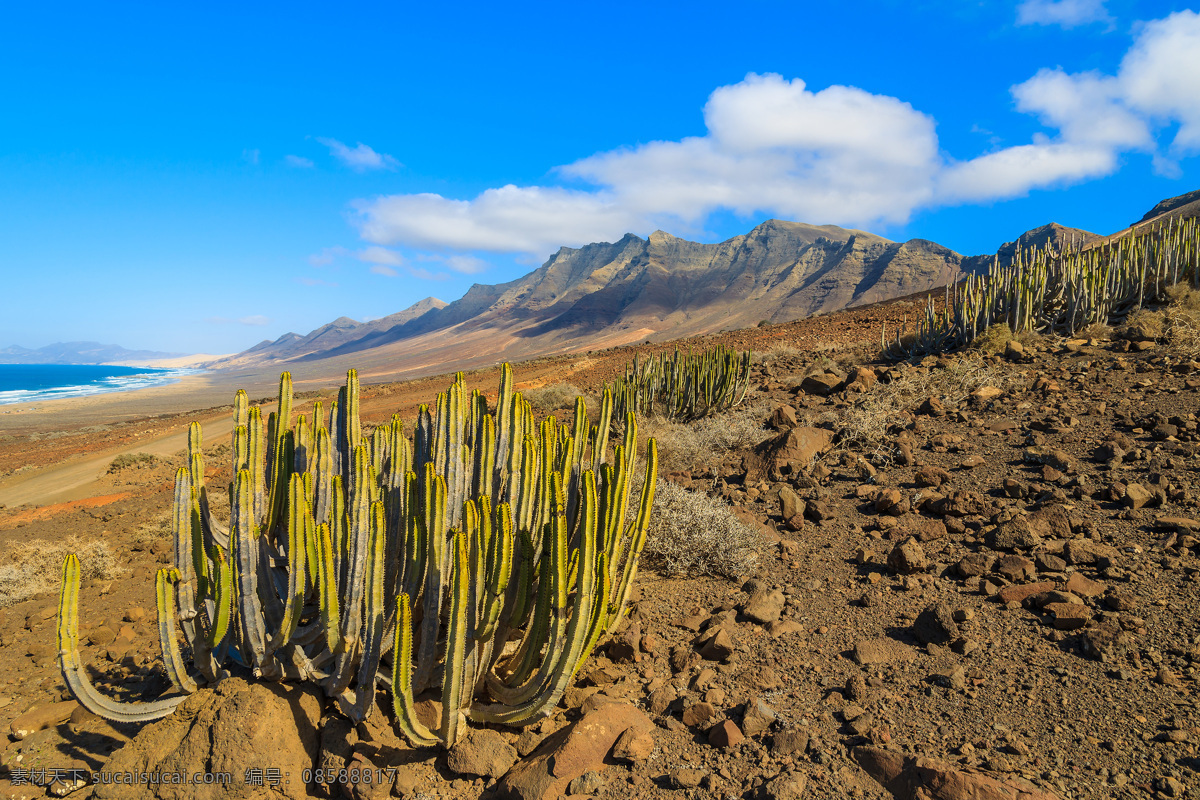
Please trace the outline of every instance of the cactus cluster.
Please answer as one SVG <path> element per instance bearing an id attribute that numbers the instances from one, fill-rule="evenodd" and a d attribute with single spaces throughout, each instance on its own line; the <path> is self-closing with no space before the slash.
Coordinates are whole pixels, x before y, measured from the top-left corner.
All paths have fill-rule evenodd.
<path id="1" fill-rule="evenodd" d="M 211 512 L 198 422 L 189 431 L 188 464 L 176 473 L 173 515 L 174 563 L 156 575 L 158 617 L 163 659 L 177 695 L 147 703 L 119 703 L 98 692 L 85 674 L 78 647 L 79 560 L 72 554 L 64 562 L 57 632 L 62 672 L 72 693 L 87 709 L 112 720 L 145 721 L 168 715 L 188 694 L 237 672 L 271 680 L 305 680 L 317 683 L 356 722 L 373 711 L 377 686 L 390 686 L 398 728 L 415 746 L 454 745 L 466 720 L 522 726 L 549 715 L 601 636 L 621 623 L 646 535 L 658 469 L 655 441 L 648 441 L 643 488 L 636 514 L 627 512 L 636 463 L 637 427 L 633 414 L 626 414 L 622 439 L 607 447 L 614 402 L 606 390 L 597 425 L 590 424 L 582 398 L 576 400 L 573 424 L 534 420 L 531 408 L 513 388 L 512 370 L 505 364 L 493 415 L 480 392 L 467 393 L 460 373 L 432 408 L 422 405 L 410 441 L 397 415 L 368 435 L 359 421 L 359 381 L 353 369 L 325 419 L 320 403 L 293 423 L 291 375 L 281 376 L 278 407 L 265 421 L 240 390 L 235 403 L 229 521 L 224 525 Z M 432 731 L 416 718 L 414 696 L 440 687 L 441 725 Z"/>
<path id="2" fill-rule="evenodd" d="M 1128 314 L 1151 302 L 1161 302 L 1166 289 L 1183 280 L 1200 287 L 1200 232 L 1196 218 L 1171 219 L 1152 230 L 1127 236 L 1089 248 L 1060 252 L 1048 247 L 1018 250 L 1011 265 L 994 264 L 987 274 L 946 287 L 944 302 L 939 309 L 931 294 L 913 332 L 900 329 L 889 342 L 886 329 L 881 334 L 881 346 L 886 356 L 901 359 L 942 352 L 966 345 L 993 324 L 1007 323 L 1013 332 L 1032 331 L 1070 336 L 1094 323 L 1119 324 Z"/>
<path id="3" fill-rule="evenodd" d="M 611 388 L 618 416 L 631 412 L 641 414 L 657 413 L 671 419 L 693 419 L 733 407 L 742 402 L 748 389 L 751 360 L 751 350 L 740 352 L 718 345 L 698 353 L 681 353 L 677 348 L 670 357 L 664 352 L 641 361 L 637 356 Z"/>

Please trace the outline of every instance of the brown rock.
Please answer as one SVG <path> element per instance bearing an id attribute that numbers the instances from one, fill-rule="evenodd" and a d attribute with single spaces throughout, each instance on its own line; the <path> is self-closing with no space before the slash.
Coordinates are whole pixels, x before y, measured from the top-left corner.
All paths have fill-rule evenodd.
<path id="1" fill-rule="evenodd" d="M 57 702 L 31 708 L 18 716 L 10 723 L 10 734 L 13 739 L 20 740 L 33 733 L 56 726 L 69 720 L 74 712 L 80 707 L 78 703 L 73 701 Z"/>
<path id="2" fill-rule="evenodd" d="M 768 425 L 775 430 L 785 430 L 800 426 L 795 411 L 791 406 L 783 405 L 774 410 L 768 420 Z"/>
<path id="3" fill-rule="evenodd" d="M 800 772 L 786 772 L 776 777 L 767 783 L 765 787 L 765 793 L 767 800 L 800 800 L 807 787 L 807 776 Z"/>
<path id="4" fill-rule="evenodd" d="M 918 615 L 913 625 L 913 631 L 918 640 L 925 644 L 946 644 L 958 638 L 959 634 L 958 626 L 954 620 L 953 610 L 948 603 L 942 602 L 927 607 Z"/>
<path id="5" fill-rule="evenodd" d="M 1071 574 L 1065 586 L 1066 591 L 1079 596 L 1087 598 L 1101 596 L 1107 591 L 1107 584 L 1099 581 L 1089 579 L 1080 573 L 1076 572 Z"/>
<path id="6" fill-rule="evenodd" d="M 1043 605 L 1043 610 L 1053 614 L 1052 623 L 1057 630 L 1076 630 L 1084 627 L 1091 618 L 1091 612 L 1086 606 L 1070 603 L 1054 602 Z"/>
<path id="7" fill-rule="evenodd" d="M 898 641 L 885 637 L 860 640 L 854 644 L 854 659 L 858 664 L 863 665 L 895 663 L 913 660 L 917 657 L 916 651 L 910 646 Z"/>
<path id="8" fill-rule="evenodd" d="M 1020 778 L 999 778 L 971 768 L 962 768 L 939 760 L 913 756 L 869 746 L 861 746 L 851 749 L 851 755 L 867 773 L 891 793 L 896 800 L 1059 800 L 1056 796 L 1040 789 Z"/>
<path id="9" fill-rule="evenodd" d="M 952 480 L 950 475 L 945 469 L 930 465 L 926 465 L 917 470 L 914 476 L 914 481 L 918 486 L 933 487 L 939 487 L 943 484 Z"/>
<path id="10" fill-rule="evenodd" d="M 518 758 L 517 750 L 498 732 L 488 729 L 474 729 L 450 749 L 447 755 L 447 768 L 454 773 L 486 777 L 499 778 L 509 771 Z"/>
<path id="11" fill-rule="evenodd" d="M 889 568 L 900 574 L 911 574 L 924 571 L 929 566 L 924 552 L 917 540 L 913 537 L 909 537 L 896 545 L 888 555 L 887 563 Z"/>
<path id="12" fill-rule="evenodd" d="M 1055 583 L 1046 581 L 1028 584 L 1004 586 L 996 595 L 1001 603 L 1021 602 L 1028 598 L 1041 593 L 1051 591 L 1055 588 Z"/>
<path id="13" fill-rule="evenodd" d="M 1133 509 L 1140 509 L 1152 503 L 1155 499 L 1155 494 L 1138 483 L 1135 482 L 1127 484 L 1126 488 L 1124 500 L 1126 506 Z"/>
<path id="14" fill-rule="evenodd" d="M 771 590 L 763 588 L 754 591 L 743 605 L 741 613 L 749 619 L 760 624 L 767 624 L 778 620 L 786 602 L 783 592 L 777 589 Z"/>
<path id="15" fill-rule="evenodd" d="M 714 634 L 703 640 L 699 648 L 699 653 L 705 660 L 723 661 L 733 654 L 736 650 L 729 632 L 724 628 L 718 628 Z"/>
<path id="16" fill-rule="evenodd" d="M 715 709 L 710 703 L 704 702 L 698 702 L 685 709 L 682 716 L 682 722 L 690 727 L 702 727 L 712 719 L 716 713 Z"/>
<path id="17" fill-rule="evenodd" d="M 748 701 L 744 712 L 741 730 L 746 737 L 754 737 L 768 730 L 777 718 L 773 709 L 760 698 L 756 697 Z"/>
<path id="18" fill-rule="evenodd" d="M 614 745 L 612 752 L 613 758 L 624 760 L 637 764 L 646 763 L 655 750 L 655 742 L 652 734 L 644 730 L 636 728 L 630 728 L 621 734 Z"/>
<path id="19" fill-rule="evenodd" d="M 1022 556 L 1010 554 L 998 558 L 994 566 L 994 571 L 1011 581 L 1016 581 L 1028 579 L 1034 577 L 1036 573 L 1036 567 L 1033 561 Z"/>
<path id="20" fill-rule="evenodd" d="M 800 385 L 800 389 L 807 394 L 825 396 L 839 390 L 843 385 L 843 379 L 834 373 L 826 372 L 805 377 Z"/>
<path id="21" fill-rule="evenodd" d="M 800 730 L 794 728 L 775 733 L 772 738 L 772 751 L 779 755 L 785 755 L 802 754 L 807 750 L 809 742 L 809 736 Z"/>
<path id="22" fill-rule="evenodd" d="M 579 720 L 550 735 L 532 755 L 515 766 L 501 779 L 497 787 L 499 797 L 517 800 L 555 800 L 565 792 L 571 781 L 587 772 L 602 769 L 604 761 L 622 734 L 631 729 L 649 734 L 654 728 L 652 721 L 637 708 L 623 703 L 608 703 L 586 714 Z"/>
<path id="23" fill-rule="evenodd" d="M 93 796 L 99 800 L 209 800 L 241 798 L 307 798 L 304 781 L 285 782 L 270 790 L 245 784 L 246 765 L 262 765 L 280 769 L 282 773 L 298 776 L 315 765 L 319 747 L 318 725 L 323 699 L 315 689 L 282 683 L 248 682 L 239 678 L 227 678 L 211 689 L 202 689 L 188 697 L 171 715 L 144 728 L 129 744 L 117 751 L 102 768 L 105 772 L 166 774 L 231 773 L 233 783 L 224 785 L 130 785 L 98 784 Z"/>
<path id="24" fill-rule="evenodd" d="M 833 432 L 825 429 L 812 427 L 799 427 L 791 429 L 765 444 L 769 459 L 776 469 L 790 462 L 806 469 L 821 455 L 831 449 L 833 442 Z"/>
<path id="25" fill-rule="evenodd" d="M 710 729 L 708 739 L 709 744 L 715 747 L 726 748 L 737 747 L 745 738 L 743 733 L 735 723 L 728 719 Z"/>

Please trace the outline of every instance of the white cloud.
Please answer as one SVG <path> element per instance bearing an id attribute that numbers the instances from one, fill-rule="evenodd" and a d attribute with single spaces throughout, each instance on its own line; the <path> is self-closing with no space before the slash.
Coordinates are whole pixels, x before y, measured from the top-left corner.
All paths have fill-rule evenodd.
<path id="1" fill-rule="evenodd" d="M 356 257 L 361 261 L 374 264 L 389 265 L 395 267 L 404 266 L 405 260 L 400 254 L 382 247 L 376 246 L 370 246 L 356 253 Z"/>
<path id="2" fill-rule="evenodd" d="M 1150 22 L 1143 26 L 1133 46 L 1123 59 L 1117 78 L 1121 85 L 1124 102 L 1131 108 L 1158 121 L 1177 121 L 1180 127 L 1171 147 L 1178 154 L 1188 154 L 1200 151 L 1200 34 L 1200 13 L 1188 10 L 1175 13 L 1163 19 Z"/>
<path id="3" fill-rule="evenodd" d="M 380 264 L 375 264 L 370 267 L 370 272 L 389 277 L 397 277 L 399 274 L 397 270 L 392 267 Z"/>
<path id="4" fill-rule="evenodd" d="M 701 228 L 717 210 L 861 227 L 905 223 L 917 210 L 965 202 L 988 202 L 1102 177 L 1118 170 L 1126 153 L 1147 153 L 1161 175 L 1179 171 L 1174 159 L 1200 151 L 1200 13 L 1185 10 L 1141 26 L 1115 74 L 1044 69 L 1011 89 L 1017 111 L 1035 116 L 1045 129 L 1028 141 L 959 160 L 941 151 L 933 119 L 902 100 L 849 86 L 831 86 L 814 92 L 801 80 L 752 73 L 739 83 L 715 89 L 704 108 L 705 134 L 674 141 L 655 141 L 596 154 L 555 170 L 570 186 L 505 186 L 489 189 L 468 200 L 429 193 L 389 195 L 356 202 L 356 224 L 364 241 L 381 246 L 403 246 L 442 254 L 504 252 L 542 259 L 560 247 L 615 240 L 630 231 L 645 235 L 656 227 L 684 233 Z M 1055 12 L 1064 20 L 1081 19 L 1079 5 L 1063 4 Z M 445 263 L 460 272 L 478 271 L 483 262 Z M 1164 131 L 1176 131 L 1164 154 L 1159 142 Z"/>
<path id="5" fill-rule="evenodd" d="M 361 172 L 372 170 L 391 170 L 401 166 L 395 158 L 386 154 L 379 153 L 364 143 L 358 142 L 356 146 L 352 148 L 335 139 L 324 137 L 317 137 L 317 141 L 328 148 L 333 156 L 347 166 L 356 171 Z"/>
<path id="6" fill-rule="evenodd" d="M 303 285 L 313 287 L 337 287 L 338 283 L 327 281 L 322 279 L 306 277 L 297 277 L 295 280 Z"/>
<path id="7" fill-rule="evenodd" d="M 450 277 L 441 273 L 434 273 L 426 269 L 419 267 L 407 267 L 406 269 L 412 277 L 422 280 L 439 281 L 446 281 Z"/>
<path id="8" fill-rule="evenodd" d="M 1017 25 L 1056 25 L 1066 28 L 1071 28 L 1083 25 L 1100 22 L 1111 24 L 1113 20 L 1105 8 L 1104 0 L 1025 0 L 1017 6 Z"/>
<path id="9" fill-rule="evenodd" d="M 306 258 L 311 266 L 318 268 L 329 266 L 333 264 L 337 259 L 347 255 L 348 251 L 345 248 L 338 246 L 323 248 L 319 253 L 311 254 Z"/>
<path id="10" fill-rule="evenodd" d="M 297 155 L 289 154 L 284 157 L 285 164 L 292 167 L 306 169 L 314 167 L 314 162 L 310 159 Z"/>

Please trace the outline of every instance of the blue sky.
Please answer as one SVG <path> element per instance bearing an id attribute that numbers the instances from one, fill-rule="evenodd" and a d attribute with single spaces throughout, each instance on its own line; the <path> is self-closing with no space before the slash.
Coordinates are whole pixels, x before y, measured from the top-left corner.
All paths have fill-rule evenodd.
<path id="1" fill-rule="evenodd" d="M 453 301 L 472 284 L 512 281 L 558 248 L 662 230 L 704 241 L 720 241 L 772 217 L 859 227 L 896 239 L 929 238 L 967 255 L 985 252 L 1049 220 L 1106 233 L 1125 227 L 1160 199 L 1200 188 L 1200 14 L 1184 3 L 1125 0 L 1024 0 L 1008 3 L 879 0 L 855 5 L 793 2 L 545 4 L 365 4 L 342 8 L 313 4 L 8 4 L 0 20 L 0 266 L 7 302 L 0 318 L 0 344 L 33 347 L 76 338 L 175 352 L 234 352 L 290 330 L 304 333 L 341 315 L 363 320 L 393 313 L 428 295 Z"/>

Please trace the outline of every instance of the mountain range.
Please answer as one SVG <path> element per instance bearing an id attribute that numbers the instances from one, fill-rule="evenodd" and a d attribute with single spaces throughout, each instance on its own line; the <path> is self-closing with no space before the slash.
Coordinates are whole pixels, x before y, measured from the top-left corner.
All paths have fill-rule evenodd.
<path id="1" fill-rule="evenodd" d="M 179 357 L 184 354 L 142 350 L 129 350 L 121 346 L 88 341 L 89 342 L 58 342 L 41 348 L 31 349 L 15 345 L 0 349 L 0 364 L 112 364 L 116 363 L 154 361 Z"/>
<path id="2" fill-rule="evenodd" d="M 695 243 L 658 230 L 645 239 L 630 233 L 614 243 L 594 243 L 578 248 L 563 247 L 536 270 L 516 280 L 496 285 L 475 284 L 454 303 L 427 298 L 396 314 L 361 324 L 344 316 L 303 336 L 292 332 L 211 365 L 219 368 L 295 365 L 338 359 L 389 368 L 389 374 L 452 364 L 462 368 L 565 351 L 600 348 L 648 340 L 664 340 L 827 313 L 927 291 L 1012 258 L 1017 249 L 1035 246 L 1076 247 L 1102 237 L 1087 231 L 1051 224 L 1027 232 L 992 255 L 967 257 L 923 238 L 900 243 L 860 230 L 771 219 L 744 234 L 716 244 Z"/>

